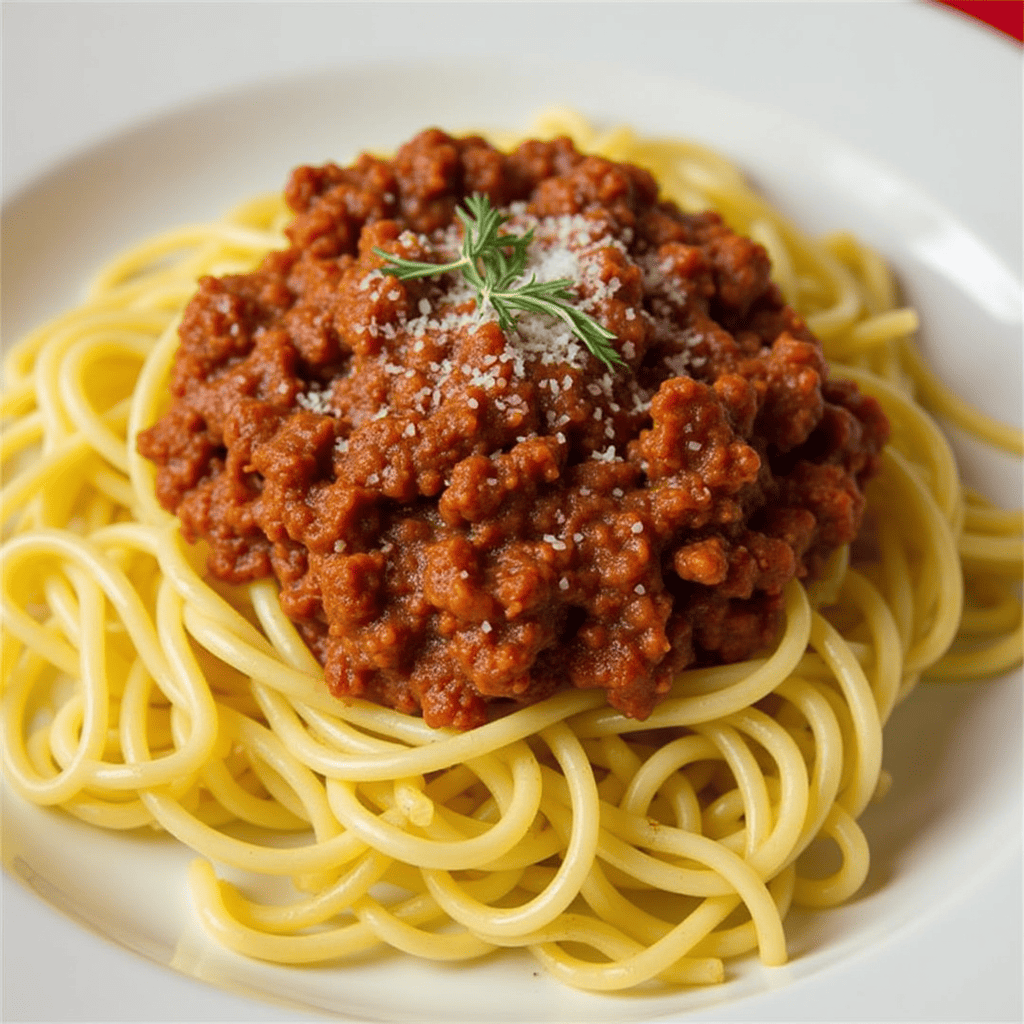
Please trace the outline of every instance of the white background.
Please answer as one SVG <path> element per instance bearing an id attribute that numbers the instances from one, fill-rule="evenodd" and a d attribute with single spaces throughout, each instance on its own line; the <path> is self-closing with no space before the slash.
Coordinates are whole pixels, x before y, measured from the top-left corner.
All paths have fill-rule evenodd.
<path id="1" fill-rule="evenodd" d="M 64 4 L 6 3 L 3 10 L 3 181 L 5 198 L 74 151 L 134 123 L 220 90 L 338 65 L 441 56 L 548 57 L 677 76 L 734 96 L 787 111 L 897 170 L 981 235 L 1018 277 L 1021 263 L 1021 50 L 987 30 L 921 1 L 905 3 L 792 3 L 224 4 Z M 834 1019 L 943 1020 L 1021 1019 L 1020 971 L 1005 966 L 1020 960 L 1020 861 L 1010 859 L 1000 870 L 903 937 L 919 949 L 920 973 L 905 978 L 867 955 L 805 990 L 813 1003 L 825 984 Z M 175 976 L 74 928 L 4 876 L 4 922 L 32 920 L 32 928 L 3 928 L 3 1020 L 297 1020 L 295 1013 L 242 1001 Z M 786 1019 L 792 1011 L 782 997 L 757 1004 L 760 1019 Z M 131 987 L 118 991 L 96 981 L 124 975 Z M 746 1019 L 725 1007 L 703 1019 Z M 1010 946 L 990 947 L 990 926 Z"/>
<path id="2" fill-rule="evenodd" d="M 123 126 L 212 91 L 340 64 L 441 55 L 543 56 L 571 61 L 592 60 L 695 81 L 742 98 L 786 109 L 901 171 L 991 241 L 1013 269 L 1020 266 L 1021 78 L 1020 50 L 992 30 L 922 1 L 765 3 L 747 3 L 122 3 L 5 3 L 3 13 L 3 116 L 5 189 L 15 188 L 61 155 Z"/>

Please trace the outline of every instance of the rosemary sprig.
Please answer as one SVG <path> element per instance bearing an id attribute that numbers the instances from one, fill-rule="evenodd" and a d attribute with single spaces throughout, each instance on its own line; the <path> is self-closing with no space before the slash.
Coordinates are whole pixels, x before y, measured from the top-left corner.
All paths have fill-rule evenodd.
<path id="1" fill-rule="evenodd" d="M 377 248 L 373 251 L 390 264 L 382 268 L 382 272 L 401 280 L 438 276 L 447 272 L 460 271 L 476 292 L 478 310 L 482 312 L 488 304 L 494 309 L 502 330 L 512 331 L 518 322 L 514 310 L 546 314 L 562 320 L 584 343 L 593 355 L 610 367 L 625 365 L 618 352 L 610 343 L 616 336 L 591 317 L 572 305 L 572 280 L 564 278 L 543 282 L 537 281 L 535 273 L 526 283 L 521 281 L 527 262 L 527 249 L 533 239 L 533 229 L 521 236 L 498 231 L 508 218 L 492 207 L 487 195 L 473 194 L 455 211 L 465 228 L 460 258 L 449 263 L 439 264 L 409 260 Z"/>

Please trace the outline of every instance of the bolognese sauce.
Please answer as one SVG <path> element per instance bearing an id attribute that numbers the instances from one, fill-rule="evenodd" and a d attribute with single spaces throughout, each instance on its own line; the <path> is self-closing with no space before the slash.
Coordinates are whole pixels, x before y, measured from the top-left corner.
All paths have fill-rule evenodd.
<path id="1" fill-rule="evenodd" d="M 785 584 L 818 573 L 829 554 L 856 536 L 863 515 L 863 486 L 876 470 L 889 427 L 877 402 L 829 375 L 819 343 L 772 282 L 765 249 L 731 231 L 716 213 L 687 214 L 660 198 L 655 180 L 643 169 L 577 152 L 568 140 L 530 141 L 506 155 L 478 137 L 456 138 L 434 129 L 420 133 L 388 160 L 365 155 L 350 166 L 299 167 L 287 185 L 289 247 L 271 254 L 250 274 L 203 279 L 183 316 L 167 414 L 138 438 L 139 451 L 157 464 L 158 500 L 178 515 L 185 538 L 207 542 L 209 573 L 233 584 L 275 575 L 283 608 L 322 663 L 329 689 L 422 715 L 430 725 L 475 728 L 504 706 L 534 702 L 564 687 L 600 688 L 624 714 L 644 719 L 685 666 L 742 660 L 769 644 L 778 630 Z M 531 236 L 527 273 L 541 280 L 570 279 L 575 305 L 613 333 L 621 366 L 598 360 L 562 321 L 526 312 L 506 331 L 458 273 L 398 281 L 378 251 L 442 265 L 458 257 L 461 239 L 457 208 L 473 194 L 484 195 L 508 217 L 504 231 Z"/>

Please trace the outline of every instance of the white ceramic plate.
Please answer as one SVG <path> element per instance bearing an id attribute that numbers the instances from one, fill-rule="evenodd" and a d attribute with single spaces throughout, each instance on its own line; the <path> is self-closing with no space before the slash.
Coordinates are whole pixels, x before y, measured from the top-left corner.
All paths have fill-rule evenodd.
<path id="1" fill-rule="evenodd" d="M 925 955 L 989 972 L 1005 990 L 1019 974 L 1020 782 L 1020 679 L 1016 676 L 975 686 L 926 688 L 896 712 L 887 735 L 886 766 L 896 779 L 888 799 L 864 817 L 875 860 L 865 891 L 849 906 L 828 914 L 799 916 L 789 923 L 791 965 L 770 971 L 751 961 L 720 988 L 652 997 L 582 995 L 541 977 L 528 960 L 514 956 L 469 966 L 441 967 L 389 957 L 331 969 L 292 970 L 246 961 L 214 947 L 199 930 L 188 905 L 182 876 L 189 854 L 160 838 L 100 834 L 56 813 L 29 808 L 8 794 L 4 806 L 3 858 L 6 872 L 70 918 L 54 926 L 43 907 L 8 888 L 4 943 L 20 934 L 70 935 L 82 926 L 149 960 L 245 998 L 223 1002 L 207 988 L 166 984 L 144 961 L 116 955 L 89 936 L 79 970 L 84 992 L 103 985 L 151 985 L 169 1001 L 152 1006 L 153 1019 L 284 1019 L 293 1012 L 385 1021 L 624 1021 L 662 1019 L 844 1019 L 858 988 L 872 979 L 893 997 L 891 1019 L 916 1016 L 917 986 L 929 983 Z M 732 155 L 800 223 L 813 231 L 849 228 L 888 255 L 924 321 L 923 342 L 933 364 L 969 398 L 1005 420 L 1021 421 L 1020 285 L 984 244 L 915 188 L 854 151 L 786 116 L 681 82 L 607 73 L 607 68 L 527 65 L 498 81 L 479 67 L 403 64 L 383 78 L 371 69 L 340 71 L 248 88 L 176 111 L 60 164 L 19 193 L 5 208 L 4 334 L 11 338 L 72 300 L 83 277 L 119 248 L 164 226 L 216 215 L 251 193 L 280 186 L 295 163 L 350 158 L 361 148 L 390 148 L 429 122 L 457 130 L 483 125 L 520 126 L 555 97 L 606 123 L 629 121 L 640 129 L 702 139 Z M 963 445 L 969 475 L 1006 504 L 1020 498 L 1019 468 Z M 994 952 L 982 960 L 971 947 L 950 958 L 962 936 L 992 936 Z M 94 1011 L 68 1004 L 66 1019 L 89 1019 Z M 251 111 L 259 109 L 259 133 L 251 130 Z M 955 922 L 964 932 L 941 936 Z"/>

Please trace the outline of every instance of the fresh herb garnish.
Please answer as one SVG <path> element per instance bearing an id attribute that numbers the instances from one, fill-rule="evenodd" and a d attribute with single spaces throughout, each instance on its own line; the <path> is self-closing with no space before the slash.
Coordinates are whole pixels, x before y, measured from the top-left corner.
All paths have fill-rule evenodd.
<path id="1" fill-rule="evenodd" d="M 508 218 L 492 207 L 487 195 L 473 194 L 455 211 L 465 229 L 460 259 L 448 263 L 440 264 L 408 260 L 376 248 L 372 251 L 393 265 L 383 267 L 382 272 L 401 280 L 436 276 L 459 270 L 476 291 L 478 310 L 483 311 L 488 304 L 494 309 L 502 330 L 512 331 L 518 322 L 513 310 L 542 313 L 561 319 L 584 342 L 591 353 L 610 367 L 625 365 L 623 359 L 610 343 L 616 336 L 595 320 L 571 304 L 573 282 L 566 277 L 540 283 L 533 274 L 528 282 L 519 282 L 526 268 L 527 249 L 533 239 L 533 229 L 522 236 L 498 231 Z"/>

